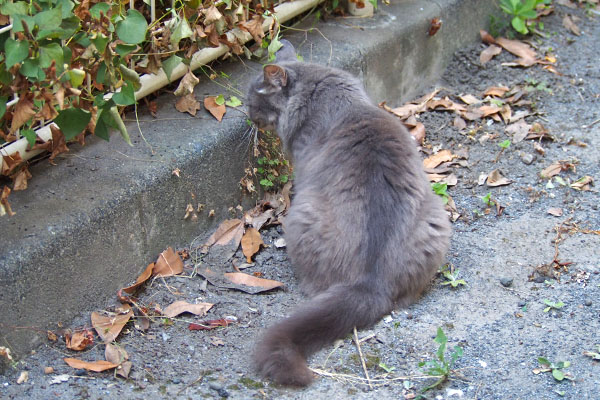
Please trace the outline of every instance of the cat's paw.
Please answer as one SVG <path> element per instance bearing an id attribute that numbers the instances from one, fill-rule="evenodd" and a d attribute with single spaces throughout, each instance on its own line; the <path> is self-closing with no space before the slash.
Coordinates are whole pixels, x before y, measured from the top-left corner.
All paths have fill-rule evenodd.
<path id="1" fill-rule="evenodd" d="M 278 340 L 268 335 L 258 346 L 254 355 L 254 359 L 257 371 L 263 377 L 281 385 L 292 386 L 308 386 L 313 380 L 313 375 L 311 371 L 308 367 L 305 359 L 292 343 L 284 340 Z"/>

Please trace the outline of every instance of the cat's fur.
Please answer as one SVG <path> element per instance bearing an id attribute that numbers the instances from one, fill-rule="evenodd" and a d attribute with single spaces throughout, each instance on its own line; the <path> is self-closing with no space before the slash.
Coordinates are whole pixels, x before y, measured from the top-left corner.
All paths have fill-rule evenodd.
<path id="1" fill-rule="evenodd" d="M 302 291 L 312 298 L 282 321 L 267 330 L 257 346 L 254 357 L 259 374 L 281 384 L 301 386 L 309 384 L 313 378 L 306 362 L 307 357 L 324 346 L 350 333 L 354 327 L 359 329 L 371 326 L 396 307 L 408 305 L 421 293 L 443 261 L 448 246 L 451 228 L 441 200 L 434 195 L 426 178 L 414 141 L 398 119 L 372 104 L 359 81 L 345 71 L 297 61 L 288 41 L 277 55 L 277 64 L 265 66 L 263 73 L 251 85 L 247 101 L 250 119 L 263 129 L 276 129 L 285 148 L 291 153 L 295 176 L 294 183 L 295 195 L 284 226 L 288 253 L 295 268 Z"/>

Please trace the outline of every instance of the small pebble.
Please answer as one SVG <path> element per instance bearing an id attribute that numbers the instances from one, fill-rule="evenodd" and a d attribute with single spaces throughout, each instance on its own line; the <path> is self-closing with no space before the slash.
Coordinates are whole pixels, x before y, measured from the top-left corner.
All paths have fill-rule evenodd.
<path id="1" fill-rule="evenodd" d="M 181 380 L 177 378 L 173 378 L 172 380 L 171 378 L 171 382 L 174 384 L 180 384 L 181 382 Z"/>
<path id="2" fill-rule="evenodd" d="M 587 299 L 589 300 L 585 300 L 584 305 L 590 307 L 588 306 L 592 306 L 592 304 L 593 304 L 591 300 Z"/>
<path id="3" fill-rule="evenodd" d="M 521 154 L 521 159 L 524 164 L 529 165 L 533 163 L 535 161 L 536 157 L 535 155 L 528 153 L 525 153 Z"/>
<path id="4" fill-rule="evenodd" d="M 508 278 L 504 277 L 505 278 L 500 278 L 500 282 L 504 287 L 508 287 L 512 286 L 513 282 L 513 280 L 512 278 Z"/>
<path id="5" fill-rule="evenodd" d="M 518 307 L 524 307 L 528 304 L 524 301 L 519 301 L 518 303 Z"/>
<path id="6" fill-rule="evenodd" d="M 210 390 L 211 389 L 217 391 L 218 391 L 222 389 L 224 387 L 217 382 L 213 381 L 209 383 Z"/>
<path id="7" fill-rule="evenodd" d="M 220 397 L 225 398 L 229 397 L 229 395 L 228 391 L 222 388 L 218 390 L 217 391 L 217 392 Z"/>
<path id="8" fill-rule="evenodd" d="M 533 279 L 533 282 L 538 283 L 543 283 L 548 279 L 544 276 L 541 276 L 541 275 Z"/>
<path id="9" fill-rule="evenodd" d="M 44 369 L 44 373 L 47 374 L 52 374 L 54 371 L 53 367 L 48 366 L 50 367 L 45 367 Z"/>

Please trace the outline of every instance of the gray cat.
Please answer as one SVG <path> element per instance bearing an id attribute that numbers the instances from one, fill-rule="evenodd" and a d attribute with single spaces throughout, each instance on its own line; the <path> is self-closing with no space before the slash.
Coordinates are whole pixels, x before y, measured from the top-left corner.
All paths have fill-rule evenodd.
<path id="1" fill-rule="evenodd" d="M 344 71 L 309 63 L 297 62 L 292 44 L 286 41 L 277 55 L 277 64 L 266 65 L 262 74 L 251 84 L 247 101 L 250 119 L 261 129 L 276 130 L 293 161 L 295 196 L 284 224 L 287 248 L 302 289 L 311 299 L 278 324 L 268 329 L 257 346 L 254 357 L 259 374 L 280 384 L 298 386 L 308 385 L 314 379 L 305 359 L 314 352 L 357 329 L 370 327 L 396 307 L 409 305 L 426 287 L 445 257 L 451 232 L 450 224 L 440 199 L 433 193 L 427 180 L 414 142 L 405 128 L 396 118 L 373 104 L 357 79 Z"/>

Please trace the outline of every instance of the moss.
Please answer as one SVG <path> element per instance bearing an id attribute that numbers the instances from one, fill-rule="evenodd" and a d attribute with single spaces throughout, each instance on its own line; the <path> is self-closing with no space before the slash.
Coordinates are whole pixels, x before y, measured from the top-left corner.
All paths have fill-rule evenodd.
<path id="1" fill-rule="evenodd" d="M 240 387 L 236 384 L 232 384 L 227 387 L 227 389 L 232 390 L 240 391 Z"/>
<path id="2" fill-rule="evenodd" d="M 253 379 L 246 377 L 241 377 L 238 382 L 246 387 L 246 388 L 251 389 L 260 389 L 264 388 L 264 383 L 258 381 L 254 381 Z"/>

